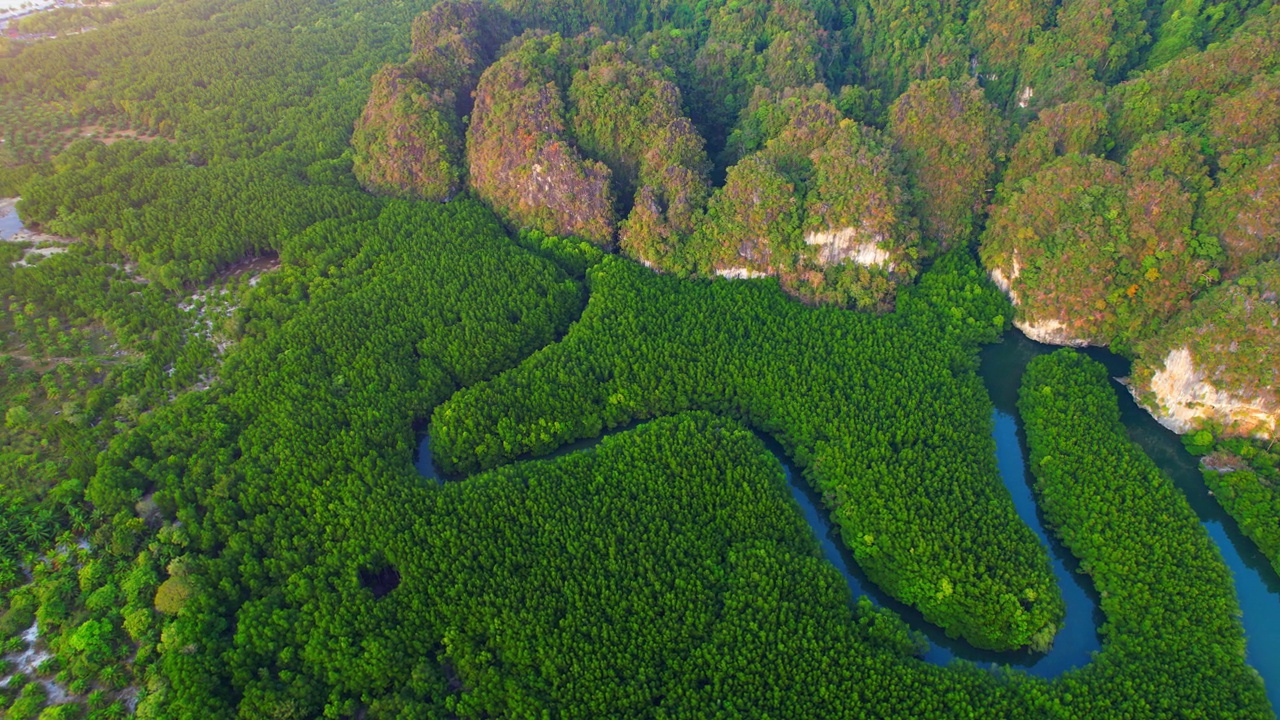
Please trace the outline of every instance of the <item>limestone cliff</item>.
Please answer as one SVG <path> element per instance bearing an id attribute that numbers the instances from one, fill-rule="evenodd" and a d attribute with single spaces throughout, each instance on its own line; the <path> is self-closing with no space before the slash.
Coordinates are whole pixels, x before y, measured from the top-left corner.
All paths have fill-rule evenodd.
<path id="1" fill-rule="evenodd" d="M 1273 393 L 1261 393 L 1253 397 L 1242 396 L 1215 386 L 1203 369 L 1197 367 L 1189 347 L 1183 346 L 1170 351 L 1142 387 L 1134 386 L 1135 396 L 1163 425 L 1180 434 L 1186 434 L 1207 423 L 1223 427 L 1226 435 L 1244 435 L 1270 438 L 1275 436 L 1280 410 Z"/>
<path id="2" fill-rule="evenodd" d="M 683 113 L 681 91 L 656 69 L 628 57 L 630 47 L 624 42 L 608 42 L 592 52 L 587 67 L 576 71 L 568 92 L 572 108 L 574 137 L 586 155 L 610 167 L 619 216 L 625 216 L 619 227 L 620 250 L 635 260 L 665 266 L 680 240 L 693 232 L 696 215 L 701 212 L 710 193 L 709 166 L 702 139 Z"/>
<path id="3" fill-rule="evenodd" d="M 868 308 L 888 305 L 898 284 L 913 278 L 920 243 L 916 220 L 910 214 L 901 164 L 880 132 L 841 117 L 822 85 L 752 101 L 757 107 L 771 101 L 774 107 L 756 111 L 761 115 L 784 119 L 760 150 L 750 153 L 729 170 L 725 186 L 716 192 L 708 208 L 707 220 L 694 242 L 695 250 L 717 275 L 734 277 L 776 275 L 790 292 L 806 299 Z"/>
<path id="4" fill-rule="evenodd" d="M 1074 346 L 1132 344 L 1187 307 L 1212 265 L 1213 243 L 1202 243 L 1193 228 L 1196 193 L 1205 181 L 1204 162 L 1187 138 L 1173 133 L 1160 133 L 1132 153 L 1124 165 L 1091 155 L 1073 153 L 1054 158 L 1010 189 L 1005 189 L 992 207 L 979 253 L 993 280 L 1008 294 L 1018 310 L 1014 324 L 1041 342 Z"/>
<path id="5" fill-rule="evenodd" d="M 586 158 L 574 142 L 569 128 L 562 80 L 556 75 L 575 65 L 572 55 L 582 53 L 557 35 L 526 34 L 518 47 L 491 66 L 481 77 L 467 139 L 467 160 L 472 188 L 510 225 L 558 235 L 576 235 L 600 246 L 613 246 L 615 213 L 610 170 L 605 164 Z"/>
<path id="6" fill-rule="evenodd" d="M 457 97 L 459 115 L 466 115 L 470 110 L 472 94 L 484 69 L 495 61 L 502 44 L 515 34 L 514 23 L 498 6 L 479 0 L 445 0 L 417 17 L 412 24 L 412 54 L 408 65 L 417 77 L 432 86 L 455 89 Z"/>
<path id="7" fill-rule="evenodd" d="M 1208 423 L 1221 428 L 1229 435 L 1252 435 L 1275 439 L 1280 415 L 1280 325 L 1280 261 L 1262 264 L 1236 281 L 1217 288 L 1196 301 L 1191 310 L 1176 319 L 1159 334 L 1142 345 L 1134 365 L 1133 388 L 1135 395 L 1163 424 L 1182 434 Z"/>
<path id="8" fill-rule="evenodd" d="M 462 190 L 465 175 L 463 163 L 463 119 L 470 111 L 472 94 L 481 71 L 493 60 L 502 42 L 512 34 L 512 25 L 500 8 L 479 0 L 445 0 L 418 16 L 412 25 L 413 53 L 404 65 L 388 65 L 373 77 L 371 94 L 352 134 L 353 171 L 362 186 L 370 192 L 414 199 L 446 201 Z"/>
<path id="9" fill-rule="evenodd" d="M 613 248 L 615 229 L 619 230 L 621 251 L 650 266 L 667 266 L 681 239 L 691 233 L 709 192 L 708 165 L 702 140 L 683 113 L 680 91 L 656 69 L 636 59 L 629 45 L 592 32 L 572 39 L 534 33 L 523 36 L 517 47 L 492 66 L 481 79 L 468 140 L 468 159 L 473 187 L 509 224 L 561 235 L 577 235 L 602 246 Z"/>
<path id="10" fill-rule="evenodd" d="M 456 98 L 452 90 L 431 88 L 401 66 L 388 65 L 373 78 L 373 89 L 364 111 L 356 123 L 351 142 L 354 151 L 353 172 L 364 188 L 373 193 L 437 201 L 447 200 L 461 190 L 463 177 L 461 161 L 463 150 L 462 127 L 454 109 Z"/>

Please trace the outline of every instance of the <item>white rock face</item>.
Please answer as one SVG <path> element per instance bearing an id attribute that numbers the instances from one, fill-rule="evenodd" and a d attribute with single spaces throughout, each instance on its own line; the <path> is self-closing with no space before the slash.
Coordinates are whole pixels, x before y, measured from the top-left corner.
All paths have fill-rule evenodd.
<path id="1" fill-rule="evenodd" d="M 819 262 L 825 265 L 832 265 L 851 260 L 866 267 L 885 267 L 892 271 L 893 265 L 890 261 L 890 253 L 879 245 L 886 239 L 881 235 L 870 233 L 860 228 L 848 227 L 827 232 L 810 232 L 804 238 L 806 245 L 819 246 Z"/>
<path id="2" fill-rule="evenodd" d="M 749 279 L 765 277 L 765 273 L 753 271 L 744 267 L 736 267 L 732 268 L 719 269 L 715 271 L 718 276 L 730 279 Z"/>
<path id="3" fill-rule="evenodd" d="M 1045 344 L 1076 347 L 1085 347 L 1092 344 L 1089 339 L 1076 337 L 1069 332 L 1067 326 L 1056 318 L 1038 320 L 1016 319 L 1012 324 L 1031 339 Z M 999 267 L 990 270 L 990 277 L 997 287 L 1006 293 L 1015 307 L 1020 304 L 1018 293 L 1012 289 L 1013 281 L 1020 277 L 1021 267 L 1016 250 L 1012 256 L 1011 268 L 1008 275 Z"/>
<path id="4" fill-rule="evenodd" d="M 1010 274 L 1007 277 L 1000 267 L 994 268 L 990 271 L 990 277 L 1000 290 L 1007 294 L 1013 304 L 1018 305 L 1019 299 L 1017 292 L 1012 289 L 1012 284 L 1020 275 L 1021 268 L 1016 249 L 1012 255 L 1012 265 Z"/>
<path id="5" fill-rule="evenodd" d="M 1077 338 L 1068 332 L 1067 326 L 1057 319 L 1047 319 L 1031 322 L 1024 320 L 1015 320 L 1013 325 L 1033 340 L 1046 344 L 1074 347 L 1086 347 L 1092 344 L 1088 339 Z"/>
<path id="6" fill-rule="evenodd" d="M 1153 393 L 1156 407 L 1146 407 L 1161 424 L 1177 433 L 1184 434 L 1196 428 L 1202 420 L 1212 420 L 1240 433 L 1270 438 L 1275 437 L 1280 409 L 1262 398 L 1245 399 L 1211 385 L 1204 374 L 1194 366 L 1189 348 L 1184 346 L 1170 351 L 1164 361 L 1162 369 L 1154 373 L 1148 390 Z"/>

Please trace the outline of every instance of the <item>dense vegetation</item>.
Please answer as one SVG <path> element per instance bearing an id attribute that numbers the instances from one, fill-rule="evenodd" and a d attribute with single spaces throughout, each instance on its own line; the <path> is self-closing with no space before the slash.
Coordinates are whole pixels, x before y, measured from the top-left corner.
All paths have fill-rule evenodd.
<path id="1" fill-rule="evenodd" d="M 1044 109 L 1023 134 L 1014 150 L 981 245 L 985 264 L 1004 277 L 1017 301 L 1020 322 L 1055 340 L 1109 345 L 1130 354 L 1168 320 L 1189 311 L 1196 296 L 1220 280 L 1233 278 L 1280 253 L 1274 226 L 1276 155 L 1280 119 L 1273 110 L 1280 10 L 1258 11 L 1226 41 L 1200 52 L 1184 52 L 1176 59 L 1091 97 Z"/>
<path id="2" fill-rule="evenodd" d="M 317 714 L 329 695 L 311 685 L 279 686 L 280 677 L 297 673 L 289 640 L 255 618 L 281 603 L 291 575 L 343 563 L 341 574 L 355 583 L 356 570 L 382 551 L 383 562 L 399 561 L 393 549 L 363 531 L 354 535 L 362 546 L 325 556 L 326 535 L 346 535 L 353 516 L 331 522 L 324 516 L 374 488 L 392 488 L 400 483 L 377 480 L 380 473 L 406 473 L 411 423 L 458 385 L 477 381 L 561 333 L 577 306 L 578 289 L 504 240 L 491 217 L 469 202 L 434 210 L 393 204 L 377 220 L 351 224 L 325 223 L 298 237 L 286 250 L 291 264 L 264 280 L 246 308 L 247 337 L 223 369 L 223 382 L 206 393 L 189 395 L 155 415 L 136 432 L 120 436 L 105 453 L 86 494 L 99 510 L 113 516 L 143 500 L 181 523 L 181 532 L 158 535 L 159 545 L 140 558 L 163 566 L 178 557 L 189 560 L 185 592 L 176 621 L 161 634 L 158 620 L 137 619 L 128 637 L 150 653 L 159 653 L 139 713 L 166 717 L 239 705 L 245 710 L 293 702 L 308 715 Z M 357 522 L 391 531 L 391 517 L 402 517 L 399 502 L 376 506 L 396 510 Z M 358 674 L 371 672 L 367 661 L 343 661 L 336 646 L 322 655 Z M 316 481 L 315 489 L 330 488 L 305 503 L 287 499 Z M 214 629 L 238 615 L 241 632 L 233 636 Z M 307 311 L 299 312 L 292 298 L 305 298 Z M 193 655 L 182 651 L 189 641 L 201 650 Z M 312 597 L 326 605 L 337 596 Z"/>
<path id="3" fill-rule="evenodd" d="M 812 310 L 787 301 L 770 287 L 724 282 L 692 283 L 650 273 L 639 266 L 607 257 L 589 271 L 591 298 L 585 313 L 562 343 L 538 353 L 523 367 L 459 393 L 432 414 L 433 455 L 446 472 L 470 472 L 527 454 L 543 454 L 567 442 L 636 420 L 696 408 L 735 415 L 776 436 L 825 496 L 850 548 L 870 577 L 896 597 L 919 607 L 928 619 L 982 647 L 1005 648 L 1048 643 L 1063 612 L 1042 550 L 1018 519 L 995 468 L 987 399 L 974 370 L 974 343 L 994 340 L 1004 327 L 1007 306 L 970 263 L 954 255 L 901 304 L 898 315 L 880 319 L 832 310 Z M 960 527 L 964 540 L 938 541 Z"/>
<path id="4" fill-rule="evenodd" d="M 1276 571 L 1280 571 L 1280 496 L 1276 489 L 1280 479 L 1280 455 L 1272 445 L 1244 438 L 1215 438 L 1210 430 L 1200 430 L 1184 437 L 1189 450 L 1205 456 L 1202 462 L 1206 483 L 1222 506 L 1236 519 L 1242 531 L 1256 543 Z"/>
<path id="5" fill-rule="evenodd" d="M 286 239 L 325 218 L 339 217 L 357 220 L 374 216 L 380 204 L 356 190 L 349 176 L 336 182 L 315 182 L 288 172 L 286 163 L 261 159 L 204 166 L 193 164 L 170 143 L 122 141 L 108 146 L 93 141 L 79 141 L 51 163 L 52 174 L 28 181 L 19 208 L 23 218 L 57 234 L 77 238 L 127 254 L 142 276 L 174 292 L 211 278 L 220 270 L 248 256 L 277 254 Z"/>
<path id="6" fill-rule="evenodd" d="M 1268 710 L 1258 694 L 1259 678 L 1244 662 L 1244 641 L 1231 574 L 1190 506 L 1168 477 L 1126 435 L 1105 367 L 1074 351 L 1065 349 L 1032 361 L 1023 377 L 1018 406 L 1025 424 L 1036 491 L 1047 519 L 1094 580 L 1107 621 L 1100 629 L 1107 647 L 1098 659 L 1066 684 L 1082 681 L 1119 689 L 1125 685 L 1121 673 L 1139 672 L 1150 695 L 1114 697 L 1115 704 L 1083 710 L 1085 715 L 1116 713 L 1136 716 L 1173 717 L 1194 706 L 1210 707 L 1219 703 L 1227 715 L 1266 714 Z"/>
<path id="7" fill-rule="evenodd" d="M 1044 364 L 1028 382 L 1062 385 L 1061 406 L 1024 400 L 1038 454 L 1074 458 L 1037 471 L 1049 518 L 1105 594 L 1104 648 L 1090 665 L 1054 680 L 919 663 L 920 641 L 890 613 L 856 601 L 815 551 L 772 461 L 748 429 L 775 436 L 823 496 L 855 557 L 878 583 L 954 633 L 986 647 L 1044 646 L 1063 614 L 1042 547 L 1018 520 L 994 471 L 987 398 L 974 374 L 975 349 L 1008 326 L 1047 320 L 1139 357 L 1139 385 L 1176 344 L 1229 392 L 1267 395 L 1274 341 L 1280 10 L 1243 1 L 890 2 L 882 0 L 311 2 L 300 0 L 136 1 L 28 16 L 18 31 L 75 35 L 0 39 L 0 197 L 17 197 L 27 226 L 64 237 L 0 243 L 0 633 L 9 661 L 38 625 L 41 666 L 5 666 L 4 717 L 95 718 L 143 717 L 848 716 L 1144 717 L 1174 714 L 1267 717 L 1265 699 L 1244 665 L 1228 578 L 1179 498 L 1117 433 L 1095 369 Z M 1204 455 L 1216 495 L 1273 561 L 1279 556 L 1274 449 L 1210 422 L 1187 440 Z M 424 488 L 408 460 L 428 417 L 445 469 L 485 473 Z M 509 461 L 652 417 L 587 454 L 513 465 Z M 974 241 L 1016 300 L 1009 308 L 966 254 Z M 705 278 L 777 276 L 747 284 Z M 651 264 L 657 275 L 596 246 Z"/>
<path id="8" fill-rule="evenodd" d="M 866 714 L 919 717 L 974 713 L 1020 718 L 1047 706 L 1069 716 L 1105 717 L 1114 702 L 1129 710 L 1210 707 L 1246 717 L 1265 715 L 1265 702 L 1248 676 L 1221 683 L 1201 677 L 1243 670 L 1238 652 L 1213 654 L 1216 643 L 1239 641 L 1230 607 L 1175 606 L 1169 611 L 1219 619 L 1228 625 L 1172 663 L 1147 650 L 1171 642 L 1164 627 L 1132 620 L 1128 603 L 1105 606 L 1116 627 L 1096 662 L 1056 683 L 933 667 L 908 659 L 919 647 L 897 620 L 863 601 L 854 607 L 837 573 L 822 561 L 783 487 L 780 467 L 742 426 L 701 413 L 667 418 L 606 440 L 593 452 L 503 468 L 456 483 L 423 487 L 410 466 L 413 422 L 460 385 L 480 381 L 563 330 L 578 304 L 573 282 L 501 239 L 496 223 L 471 202 L 442 206 L 391 205 L 377 221 L 313 227 L 286 247 L 291 263 L 263 280 L 247 299 L 248 336 L 224 366 L 222 383 L 182 398 L 111 443 L 87 494 L 111 519 L 92 535 L 92 553 L 73 548 L 48 559 L 33 592 L 16 593 L 9 613 L 32 613 L 60 634 L 67 680 L 95 688 L 102 708 L 129 666 L 142 679 L 139 717 L 307 716 L 481 716 L 570 712 L 637 717 L 658 708 L 679 717 L 760 712 L 807 718 Z M 685 284 L 606 257 L 591 272 L 597 296 L 609 271 L 643 300 L 684 287 L 666 302 L 689 312 L 703 294 L 751 312 L 783 306 L 833 327 L 850 322 L 886 333 L 932 335 L 962 376 L 972 377 L 971 343 L 996 331 L 964 313 L 990 311 L 994 294 L 976 285 L 974 265 L 955 259 L 926 275 L 900 314 L 879 319 L 790 304 L 778 290 L 728 283 Z M 1166 574 L 1152 580 L 1152 595 L 1185 593 L 1186 581 Z M 1120 535 L 1107 545 L 1145 555 L 1149 538 Z M 816 366 L 830 382 L 847 367 L 835 361 Z M 1083 532 L 1093 521 L 1068 517 L 1061 526 Z M 1100 558 L 1093 573 L 1124 573 Z M 546 349 L 525 362 L 540 366 Z"/>
<path id="9" fill-rule="evenodd" d="M 1191 449 L 1204 457 L 1204 474 L 1219 503 L 1238 521 L 1243 532 L 1256 542 L 1275 568 L 1280 569 L 1280 495 L 1276 489 L 1280 480 L 1274 443 L 1249 436 L 1275 434 L 1275 419 L 1266 410 L 1277 403 L 1280 370 L 1273 359 L 1280 355 L 1280 264 L 1274 261 L 1258 265 L 1235 280 L 1216 287 L 1193 305 L 1191 311 L 1180 316 L 1140 347 L 1133 369 L 1133 378 L 1139 387 L 1151 387 L 1155 375 L 1164 369 L 1172 353 L 1184 353 L 1202 372 L 1191 379 L 1208 386 L 1199 388 L 1204 395 L 1212 395 L 1215 388 L 1233 388 L 1247 407 L 1230 416 L 1212 416 L 1183 438 Z M 1146 397 L 1145 404 L 1161 405 L 1161 397 Z"/>
<path id="10" fill-rule="evenodd" d="M 787 290 L 803 298 L 863 308 L 889 308 L 897 285 L 914 278 L 921 246 L 917 223 L 911 214 L 903 164 L 881 132 L 843 117 L 824 85 L 817 85 L 776 94 L 759 90 L 753 98 L 748 118 L 730 140 L 745 157 L 728 169 L 725 185 L 713 194 L 695 233 L 667 257 L 654 258 L 652 264 L 662 269 L 737 277 L 776 275 Z"/>
<path id="11" fill-rule="evenodd" d="M 467 128 L 466 154 L 470 185 L 513 229 L 579 236 L 660 269 L 684 275 L 777 276 L 788 291 L 806 300 L 888 310 L 897 286 L 914 278 L 921 257 L 971 240 L 1005 131 L 974 82 L 916 84 L 891 108 L 888 139 L 861 122 L 876 117 L 879 95 L 848 84 L 833 94 L 823 82 L 847 82 L 834 8 L 814 9 L 782 2 L 731 4 L 714 13 L 700 49 L 668 44 L 650 32 L 635 42 L 613 38 L 599 28 L 574 36 L 526 30 L 480 78 Z M 371 191 L 440 200 L 452 197 L 463 173 L 458 163 L 458 117 L 446 109 L 467 90 L 448 85 L 461 75 L 472 77 L 481 53 L 458 50 L 469 71 L 453 73 L 453 51 L 422 58 L 418 47 L 436 47 L 440 41 L 415 41 L 415 57 L 402 68 L 383 69 L 353 136 L 356 173 Z M 415 26 L 440 38 L 474 38 L 476 29 L 450 24 L 482 14 L 477 1 L 440 3 Z M 712 196 L 702 129 L 727 180 Z M 921 243 L 914 213 L 922 217 L 927 243 Z M 681 40 L 683 31 L 672 29 L 665 40 Z"/>

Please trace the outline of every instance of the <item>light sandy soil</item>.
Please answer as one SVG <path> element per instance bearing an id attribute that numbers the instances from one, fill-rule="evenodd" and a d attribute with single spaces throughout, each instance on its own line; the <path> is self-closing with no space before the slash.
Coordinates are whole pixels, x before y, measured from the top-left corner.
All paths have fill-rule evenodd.
<path id="1" fill-rule="evenodd" d="M 75 239 L 30 230 L 22 226 L 20 221 L 16 222 L 15 205 L 19 198 L 0 198 L 0 235 L 0 239 L 7 242 L 32 244 L 33 248 L 27 251 L 21 259 L 13 263 L 14 267 L 30 266 L 51 255 L 65 252 L 67 248 Z"/>

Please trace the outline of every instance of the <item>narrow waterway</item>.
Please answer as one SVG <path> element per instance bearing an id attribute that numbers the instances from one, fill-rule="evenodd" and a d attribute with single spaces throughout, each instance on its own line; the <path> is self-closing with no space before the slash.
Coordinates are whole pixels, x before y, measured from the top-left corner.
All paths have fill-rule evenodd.
<path id="1" fill-rule="evenodd" d="M 1280 709 L 1280 579 L 1266 559 L 1210 494 L 1196 458 L 1187 453 L 1178 435 L 1160 425 L 1151 415 L 1138 406 L 1124 386 L 1115 381 L 1113 387 L 1118 396 L 1122 420 L 1130 436 L 1174 482 L 1185 495 L 1233 574 L 1247 640 L 1247 661 L 1262 676 L 1272 706 Z M 1015 331 L 1007 335 L 1002 343 L 983 349 L 981 372 L 998 411 L 1014 407 L 1023 370 L 1033 358 L 1059 349 L 1030 340 L 1022 333 Z M 1113 378 L 1128 377 L 1130 370 L 1129 361 L 1103 349 L 1089 348 L 1086 354 L 1103 364 Z"/>
<path id="2" fill-rule="evenodd" d="M 1010 665 L 1044 677 L 1053 677 L 1068 669 L 1085 665 L 1100 646 L 1096 630 L 1102 619 L 1094 592 L 1086 576 L 1076 573 L 1078 563 L 1062 545 L 1044 530 L 1028 479 L 1020 427 L 1006 408 L 996 405 L 993 430 L 1000 472 L 1013 497 L 1019 516 L 1032 527 L 1049 550 L 1057 582 L 1062 590 L 1067 610 L 1063 628 L 1059 632 L 1050 652 L 1041 654 L 1028 651 L 1000 653 L 976 648 L 961 639 L 948 637 L 942 629 L 928 622 L 918 610 L 891 597 L 867 578 L 841 540 L 839 528 L 833 524 L 818 498 L 778 442 L 766 434 L 757 431 L 757 436 L 782 465 L 791 494 L 817 537 L 824 557 L 842 573 L 854 597 L 865 595 L 878 605 L 892 609 L 914 629 L 925 635 L 931 645 L 923 659 L 944 666 L 957 657 L 985 666 Z M 432 461 L 429 435 L 423 434 L 412 462 L 420 476 L 438 483 L 444 481 Z M 542 459 L 548 459 L 595 447 L 605 437 L 634 428 L 638 422 L 614 429 L 596 438 L 580 440 L 561 447 Z M 1016 389 L 1011 402 L 1016 402 Z"/>
<path id="3" fill-rule="evenodd" d="M 1086 576 L 1075 573 L 1078 563 L 1058 541 L 1045 533 L 1025 471 L 1024 453 L 1013 417 L 996 409 L 994 430 L 1001 473 L 1012 494 L 1019 516 L 1033 528 L 1049 550 L 1056 581 L 1062 591 L 1066 607 L 1064 624 L 1048 653 L 1016 652 L 997 652 L 979 649 L 960 639 L 948 637 L 941 628 L 928 622 L 918 610 L 891 597 L 867 578 L 842 542 L 839 529 L 821 507 L 820 500 L 787 458 L 779 444 L 765 436 L 760 437 L 783 465 L 791 492 L 806 519 L 814 530 L 824 555 L 844 576 L 854 596 L 865 595 L 876 604 L 893 610 L 913 628 L 926 636 L 930 644 L 924 660 L 944 666 L 958 657 L 983 666 L 1009 665 L 1042 677 L 1053 677 L 1069 669 L 1087 664 L 1100 645 L 1096 630 L 1102 620 L 1095 593 Z"/>
<path id="4" fill-rule="evenodd" d="M 1091 580 L 1078 571 L 1079 562 L 1046 528 L 1034 495 L 1021 423 L 1016 408 L 1018 390 L 1025 367 L 1033 358 L 1059 349 L 1038 343 L 1015 331 L 982 351 L 980 373 L 994 404 L 993 433 L 1000 473 L 1021 519 L 1033 529 L 1047 549 L 1067 613 L 1050 652 L 1041 654 L 1026 652 L 1001 653 L 977 649 L 962 640 L 950 638 L 915 609 L 892 598 L 867 579 L 846 548 L 819 499 L 793 465 L 779 443 L 763 433 L 756 433 L 783 466 L 792 496 L 817 537 L 824 557 L 843 574 L 854 596 L 865 595 L 878 605 L 893 610 L 929 640 L 931 647 L 923 659 L 944 666 L 958 657 L 985 666 L 1007 665 L 1050 679 L 1069 669 L 1086 665 L 1100 646 L 1097 630 L 1103 620 Z M 1280 577 L 1208 493 L 1196 459 L 1185 452 L 1178 436 L 1161 426 L 1135 403 L 1123 386 L 1116 382 L 1123 421 L 1131 436 L 1173 480 L 1188 498 L 1234 575 L 1248 641 L 1248 662 L 1263 676 L 1272 705 L 1280 708 Z M 422 435 L 413 463 L 425 479 L 444 482 L 432 463 L 429 435 Z M 1087 354 L 1106 365 L 1113 378 L 1128 375 L 1128 362 L 1104 350 L 1090 349 Z M 594 447 L 603 437 L 633 428 L 633 423 L 597 437 L 563 446 L 547 458 Z"/>

